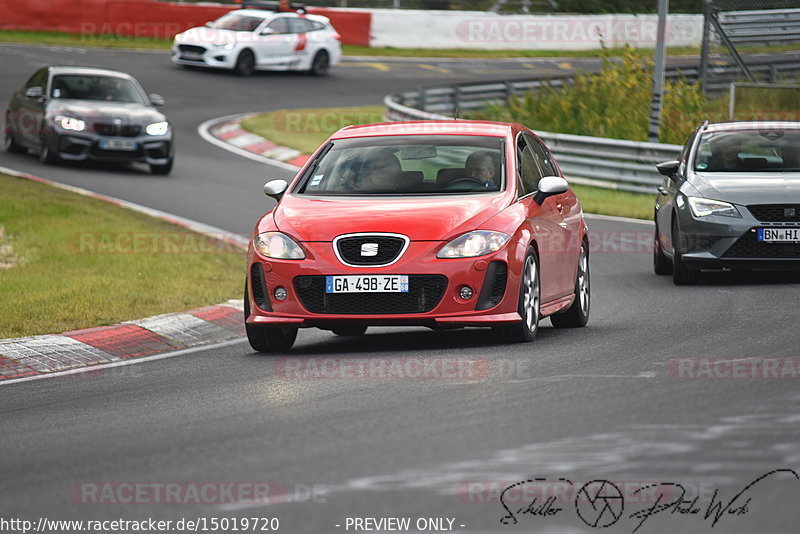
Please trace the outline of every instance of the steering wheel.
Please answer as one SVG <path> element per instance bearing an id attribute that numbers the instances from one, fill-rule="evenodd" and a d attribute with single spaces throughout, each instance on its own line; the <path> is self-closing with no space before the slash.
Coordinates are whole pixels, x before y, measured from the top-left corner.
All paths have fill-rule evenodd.
<path id="1" fill-rule="evenodd" d="M 448 184 L 445 188 L 447 190 L 467 190 L 479 188 L 480 189 L 485 189 L 484 183 L 477 179 L 470 177 L 463 177 L 454 180 Z"/>

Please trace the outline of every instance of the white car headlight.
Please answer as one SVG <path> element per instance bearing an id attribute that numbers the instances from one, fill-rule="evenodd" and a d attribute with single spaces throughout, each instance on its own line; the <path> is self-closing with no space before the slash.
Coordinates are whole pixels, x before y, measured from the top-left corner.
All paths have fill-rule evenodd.
<path id="1" fill-rule="evenodd" d="M 168 122 L 159 122 L 148 125 L 145 129 L 146 133 L 153 136 L 164 135 L 168 132 L 169 128 Z"/>
<path id="2" fill-rule="evenodd" d="M 477 230 L 462 235 L 454 239 L 443 247 L 437 254 L 437 258 L 465 258 L 481 256 L 495 252 L 504 246 L 511 237 L 507 234 L 499 232 L 482 230 Z"/>
<path id="3" fill-rule="evenodd" d="M 86 129 L 86 125 L 84 121 L 73 117 L 59 115 L 54 118 L 56 124 L 65 130 L 78 131 L 83 131 Z"/>
<path id="4" fill-rule="evenodd" d="M 282 233 L 278 232 L 266 232 L 257 235 L 253 241 L 254 247 L 262 256 L 279 259 L 305 259 L 305 254 L 298 244 L 289 237 Z"/>
<path id="5" fill-rule="evenodd" d="M 688 202 L 693 215 L 697 218 L 701 218 L 711 215 L 716 215 L 741 218 L 741 215 L 735 206 L 729 203 L 700 197 L 688 197 Z"/>
<path id="6" fill-rule="evenodd" d="M 212 46 L 216 48 L 222 48 L 226 50 L 231 50 L 235 47 L 236 43 L 234 42 L 226 42 L 222 43 L 212 43 Z"/>

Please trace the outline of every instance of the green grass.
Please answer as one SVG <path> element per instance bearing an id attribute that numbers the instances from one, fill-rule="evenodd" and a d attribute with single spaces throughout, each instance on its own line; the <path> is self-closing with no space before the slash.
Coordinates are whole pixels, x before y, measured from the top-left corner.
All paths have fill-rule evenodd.
<path id="1" fill-rule="evenodd" d="M 244 277 L 244 252 L 184 229 L 114 205 L 28 180 L 0 174 L 0 300 L 3 304 L 0 316 L 0 339 L 58 332 L 111 324 L 157 314 L 189 309 L 241 297 Z"/>
<path id="2" fill-rule="evenodd" d="M 576 184 L 570 184 L 580 201 L 584 212 L 591 213 L 650 220 L 652 219 L 655 199 L 655 194 L 644 194 L 613 190 Z"/>
<path id="3" fill-rule="evenodd" d="M 246 119 L 241 123 L 244 128 L 274 142 L 279 145 L 297 149 L 306 154 L 311 154 L 334 132 L 347 125 L 383 122 L 384 106 L 362 106 L 354 107 L 314 109 L 283 110 L 259 114 Z"/>

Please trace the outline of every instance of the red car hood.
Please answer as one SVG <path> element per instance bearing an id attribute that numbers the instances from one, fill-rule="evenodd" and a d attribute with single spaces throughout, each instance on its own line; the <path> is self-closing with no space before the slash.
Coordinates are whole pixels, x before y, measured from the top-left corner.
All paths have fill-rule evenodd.
<path id="1" fill-rule="evenodd" d="M 351 198 L 313 199 L 286 195 L 273 212 L 274 220 L 279 230 L 288 234 L 301 241 L 330 241 L 342 234 L 369 232 L 401 233 L 416 241 L 431 241 L 448 240 L 464 232 L 474 229 L 502 209 L 505 204 L 503 194 L 488 195 L 482 194 L 471 196 L 453 196 L 445 198 L 381 198 L 355 199 Z"/>

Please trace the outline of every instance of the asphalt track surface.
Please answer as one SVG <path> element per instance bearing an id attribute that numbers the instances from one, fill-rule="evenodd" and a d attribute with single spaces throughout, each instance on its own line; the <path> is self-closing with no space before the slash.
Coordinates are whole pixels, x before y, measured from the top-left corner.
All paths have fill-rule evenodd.
<path id="1" fill-rule="evenodd" d="M 344 532 L 349 517 L 450 517 L 457 532 L 593 533 L 582 519 L 607 521 L 620 500 L 602 499 L 578 509 L 566 496 L 549 507 L 562 509 L 553 516 L 518 515 L 517 525 L 504 525 L 497 492 L 509 484 L 538 477 L 570 480 L 576 489 L 595 478 L 613 481 L 623 489 L 642 482 L 683 484 L 701 514 L 662 513 L 648 519 L 637 532 L 790 533 L 800 524 L 800 481 L 786 471 L 764 479 L 731 506 L 738 509 L 749 498 L 743 515 L 726 514 L 715 527 L 702 515 L 715 498 L 725 504 L 757 477 L 776 469 L 800 469 L 800 393 L 796 379 L 675 378 L 673 358 L 798 358 L 797 304 L 800 279 L 795 275 L 707 275 L 697 287 L 679 287 L 651 273 L 648 224 L 591 217 L 593 305 L 588 328 L 556 331 L 545 320 L 534 344 L 499 345 L 481 329 L 434 332 L 423 329 L 371 328 L 364 338 L 340 338 L 318 330 L 302 331 L 292 354 L 304 366 L 337 357 L 366 365 L 397 358 L 440 363 L 456 357 L 488 366 L 488 372 L 447 378 L 315 378 L 318 374 L 285 375 L 285 360 L 253 353 L 245 342 L 93 373 L 0 386 L 0 518 L 99 519 L 278 517 L 282 533 Z M 286 171 L 247 160 L 205 143 L 194 131 L 207 118 L 255 110 L 378 103 L 391 90 L 444 80 L 504 77 L 496 72 L 477 73 L 481 64 L 436 62 L 448 74 L 402 62 L 387 67 L 344 65 L 323 81 L 300 75 L 259 75 L 245 80 L 222 74 L 172 68 L 164 54 L 1 45 L 0 95 L 8 95 L 40 64 L 66 62 L 118 67 L 136 75 L 148 91 L 164 94 L 179 137 L 179 158 L 172 177 L 154 177 L 137 168 L 42 166 L 32 157 L 0 154 L 0 164 L 129 200 L 237 232 L 247 232 L 269 203 L 258 191 L 267 178 L 288 176 Z M 103 482 L 153 484 L 270 483 L 272 499 L 257 503 L 131 503 L 91 504 L 79 491 Z M 653 505 L 654 499 L 628 497 L 621 518 L 603 532 L 632 532 L 639 523 L 629 515 Z M 527 68 L 511 62 L 490 61 L 486 70 Z M 658 486 L 672 503 L 676 486 Z M 530 502 L 512 501 L 514 511 Z"/>

